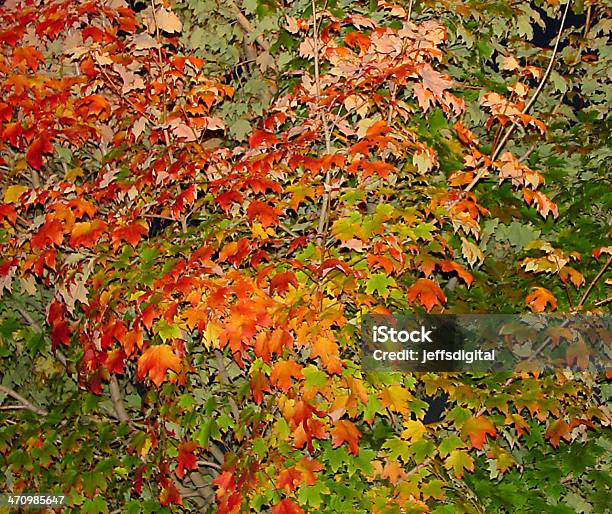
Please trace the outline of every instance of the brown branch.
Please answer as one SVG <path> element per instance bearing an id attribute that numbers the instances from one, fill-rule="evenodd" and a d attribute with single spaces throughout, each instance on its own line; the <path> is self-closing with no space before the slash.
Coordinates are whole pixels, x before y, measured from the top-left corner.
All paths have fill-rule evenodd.
<path id="1" fill-rule="evenodd" d="M 217 365 L 218 370 L 221 383 L 225 385 L 230 385 L 231 382 L 227 373 L 227 370 L 223 361 L 223 353 L 219 350 L 215 350 L 215 358 Z M 228 401 L 234 417 L 237 423 L 240 417 L 239 412 L 237 405 L 233 397 L 229 396 Z"/>
<path id="2" fill-rule="evenodd" d="M 133 430 L 134 427 L 130 418 L 126 411 L 121 393 L 118 382 L 115 376 L 112 376 L 110 380 L 109 387 L 112 406 L 118 420 L 129 425 Z"/>
<path id="3" fill-rule="evenodd" d="M 242 12 L 234 0 L 228 0 L 230 5 L 234 11 L 238 22 L 242 29 L 249 34 L 254 34 L 256 30 L 246 16 Z M 255 37 L 256 42 L 266 51 L 269 52 L 270 46 L 263 36 L 260 34 Z"/>
<path id="4" fill-rule="evenodd" d="M 0 390 L 10 396 L 14 399 L 18 401 L 22 404 L 24 408 L 42 416 L 48 415 L 48 411 L 42 408 L 35 405 L 26 399 L 15 391 L 5 386 L 0 385 Z"/>
<path id="5" fill-rule="evenodd" d="M 565 7 L 562 18 L 559 30 L 549 63 L 541 81 L 531 98 L 520 113 L 526 114 L 531 108 L 534 105 L 549 77 L 556 59 L 557 53 L 571 1 L 569 0 Z M 490 159 L 492 162 L 496 159 L 503 148 L 506 144 L 518 125 L 514 120 L 511 125 L 491 154 Z M 465 192 L 470 192 L 486 173 L 486 167 L 479 171 L 468 185 L 464 189 Z"/>
<path id="6" fill-rule="evenodd" d="M 590 293 L 595 285 L 603 275 L 612 262 L 612 258 L 610 256 L 599 272 L 596 277 L 592 280 L 587 289 L 574 309 L 575 310 L 579 310 L 584 304 Z M 540 346 L 527 358 L 531 359 L 538 355 L 552 340 L 551 336 L 547 336 Z M 570 322 L 569 318 L 561 323 L 560 327 L 563 328 L 567 326 Z M 602 305 L 606 303 L 607 299 L 603 301 Z M 597 302 L 595 305 L 599 306 Z"/>
<path id="7" fill-rule="evenodd" d="M 597 275 L 589 285 L 587 289 L 581 298 L 578 307 L 583 306 L 585 302 L 595 285 L 603 275 L 612 262 L 612 256 L 607 259 L 602 268 Z"/>

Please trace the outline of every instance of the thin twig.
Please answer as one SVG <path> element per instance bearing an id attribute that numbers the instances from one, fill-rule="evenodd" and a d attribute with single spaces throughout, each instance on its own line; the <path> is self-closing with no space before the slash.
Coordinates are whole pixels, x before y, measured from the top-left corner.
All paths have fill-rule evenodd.
<path id="1" fill-rule="evenodd" d="M 410 20 L 412 12 L 414 0 L 410 0 L 409 2 L 407 16 L 407 20 Z"/>
<path id="2" fill-rule="evenodd" d="M 527 104 L 520 113 L 527 114 L 536 101 L 547 82 L 555 62 L 567 15 L 572 1 L 568 0 L 562 18 L 560 27 L 549 63 L 541 81 L 538 87 Z M 518 125 L 514 120 L 511 125 L 493 151 L 490 157 L 490 161 L 495 161 L 501 151 Z M 464 189 L 465 192 L 470 192 L 486 173 L 486 168 L 482 168 L 475 176 L 472 180 Z"/>
<path id="3" fill-rule="evenodd" d="M 597 275 L 590 284 L 585 292 L 581 298 L 578 307 L 583 306 L 587 298 L 595 285 L 604 274 L 612 262 L 612 256 L 607 259 L 602 268 Z"/>

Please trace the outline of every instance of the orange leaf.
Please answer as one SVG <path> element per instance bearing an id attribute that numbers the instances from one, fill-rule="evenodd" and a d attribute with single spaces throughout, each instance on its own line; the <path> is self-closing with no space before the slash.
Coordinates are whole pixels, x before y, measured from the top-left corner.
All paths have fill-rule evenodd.
<path id="1" fill-rule="evenodd" d="M 284 499 L 279 503 L 272 508 L 272 514 L 304 514 L 304 510 L 293 502 L 291 499 Z"/>
<path id="2" fill-rule="evenodd" d="M 343 442 L 347 442 L 350 454 L 357 455 L 359 451 L 358 443 L 362 435 L 352 422 L 348 420 L 338 420 L 331 432 L 332 436 L 333 447 L 336 448 L 340 446 Z"/>
<path id="3" fill-rule="evenodd" d="M 292 468 L 282 470 L 279 475 L 277 483 L 277 489 L 283 489 L 284 487 L 286 493 L 288 494 L 295 490 L 299 486 L 302 481 L 302 474 L 299 470 L 294 467 L 290 467 Z"/>
<path id="4" fill-rule="evenodd" d="M 69 243 L 74 248 L 81 246 L 90 248 L 97 240 L 101 234 L 107 227 L 106 223 L 101 220 L 96 219 L 92 221 L 80 222 L 75 223 L 71 232 L 71 235 Z"/>
<path id="5" fill-rule="evenodd" d="M 278 224 L 278 215 L 276 209 L 272 206 L 266 203 L 256 200 L 255 200 L 250 203 L 246 213 L 248 218 L 252 222 L 256 218 L 260 221 L 264 228 Z"/>
<path id="6" fill-rule="evenodd" d="M 563 419 L 559 419 L 551 423 L 545 434 L 545 438 L 550 439 L 550 441 L 553 446 L 558 447 L 561 438 L 562 438 L 569 442 L 571 441 L 570 428 L 568 424 Z"/>
<path id="7" fill-rule="evenodd" d="M 285 360 L 276 363 L 271 371 L 270 378 L 271 383 L 281 390 L 287 392 L 291 386 L 291 377 L 298 379 L 302 378 L 301 366 L 292 360 L 289 361 Z"/>
<path id="8" fill-rule="evenodd" d="M 33 46 L 16 47 L 13 52 L 12 61 L 13 66 L 17 66 L 24 73 L 28 67 L 35 73 L 38 69 L 39 63 L 44 63 L 44 56 Z"/>
<path id="9" fill-rule="evenodd" d="M 408 289 L 407 298 L 408 302 L 412 304 L 418 298 L 421 304 L 426 308 L 429 313 L 435 305 L 441 305 L 446 301 L 446 297 L 440 287 L 431 280 L 424 278 L 420 278 Z"/>
<path id="10" fill-rule="evenodd" d="M 138 371 L 137 375 L 140 380 L 148 374 L 149 378 L 159 387 L 164 380 L 168 369 L 178 373 L 181 369 L 181 363 L 180 359 L 173 351 L 171 346 L 163 344 L 149 347 L 138 359 Z"/>
<path id="11" fill-rule="evenodd" d="M 541 287 L 535 287 L 530 294 L 526 297 L 525 302 L 534 312 L 542 312 L 546 309 L 546 305 L 550 303 L 550 309 L 554 311 L 557 306 L 557 301 L 554 295 L 550 291 L 545 288 Z"/>
<path id="12" fill-rule="evenodd" d="M 491 422 L 490 420 L 483 416 L 472 416 L 466 420 L 462 428 L 461 434 L 464 439 L 469 436 L 473 448 L 481 449 L 486 440 L 486 435 L 495 436 L 496 432 L 495 426 Z"/>
<path id="13" fill-rule="evenodd" d="M 124 241 L 135 247 L 139 242 L 142 236 L 148 235 L 148 228 L 144 222 L 135 222 L 126 226 L 115 229 L 111 237 L 114 250 L 117 250 L 121 243 Z"/>

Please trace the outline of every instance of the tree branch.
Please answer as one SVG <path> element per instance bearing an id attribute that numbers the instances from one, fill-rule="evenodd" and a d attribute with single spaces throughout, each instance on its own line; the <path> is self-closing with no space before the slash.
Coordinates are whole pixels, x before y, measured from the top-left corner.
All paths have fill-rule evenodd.
<path id="1" fill-rule="evenodd" d="M 14 399 L 18 401 L 22 404 L 24 408 L 42 416 L 48 415 L 48 411 L 42 408 L 35 405 L 26 399 L 15 391 L 5 386 L 0 385 L 0 390 L 10 396 Z"/>
<path id="2" fill-rule="evenodd" d="M 549 77 L 556 59 L 557 53 L 570 5 L 572 0 L 568 0 L 562 18 L 559 30 L 549 63 L 540 83 L 531 98 L 520 113 L 526 114 L 531 108 L 534 105 Z M 505 133 L 491 154 L 490 159 L 492 162 L 497 158 L 503 148 L 506 144 L 516 128 L 519 126 L 513 120 L 512 124 Z M 479 171 L 468 185 L 464 189 L 465 192 L 470 192 L 486 173 L 486 169 L 484 168 Z"/>
<path id="3" fill-rule="evenodd" d="M 133 430 L 134 427 L 130 418 L 126 411 L 120 389 L 119 390 L 119 385 L 115 376 L 112 376 L 110 380 L 109 387 L 110 394 L 112 406 L 115 413 L 120 422 L 128 424 Z"/>
<path id="4" fill-rule="evenodd" d="M 218 370 L 221 383 L 225 385 L 230 385 L 231 383 L 225 365 L 223 361 L 223 354 L 219 350 L 215 350 L 215 358 L 217 365 Z M 230 396 L 228 401 L 230 405 L 231 411 L 237 423 L 240 417 L 238 408 L 234 398 Z"/>
<path id="5" fill-rule="evenodd" d="M 234 11 L 238 22 L 242 29 L 249 34 L 255 34 L 255 29 L 251 23 L 248 19 L 242 12 L 234 0 L 227 0 Z M 270 46 L 263 36 L 264 35 L 258 34 L 255 39 L 260 46 L 266 51 L 270 51 Z"/>
<path id="6" fill-rule="evenodd" d="M 612 256 L 607 259 L 602 268 L 597 275 L 589 285 L 587 289 L 581 298 L 579 302 L 578 307 L 583 306 L 592 290 L 595 285 L 603 275 L 612 262 Z"/>

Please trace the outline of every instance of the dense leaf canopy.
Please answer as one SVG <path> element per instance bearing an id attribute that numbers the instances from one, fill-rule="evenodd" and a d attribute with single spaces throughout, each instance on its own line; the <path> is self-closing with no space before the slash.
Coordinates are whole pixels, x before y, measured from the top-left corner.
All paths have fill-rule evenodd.
<path id="1" fill-rule="evenodd" d="M 176 1 L 8 0 L 0 10 L 0 493 L 65 493 L 70 512 L 270 512 L 274 514 L 313 512 L 603 512 L 610 506 L 608 377 L 591 371 L 479 373 L 373 373 L 362 370 L 360 322 L 366 313 L 427 312 L 441 313 L 604 312 L 609 311 L 611 246 L 609 2 L 603 1 L 392 2 L 352 0 L 277 2 L 270 0 Z"/>

